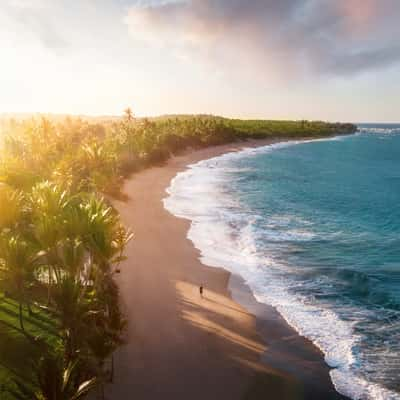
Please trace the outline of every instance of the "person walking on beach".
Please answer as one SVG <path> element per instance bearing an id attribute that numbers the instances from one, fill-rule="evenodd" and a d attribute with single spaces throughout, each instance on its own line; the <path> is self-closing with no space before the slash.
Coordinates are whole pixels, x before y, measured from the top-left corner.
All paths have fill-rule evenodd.
<path id="1" fill-rule="evenodd" d="M 200 296 L 203 297 L 203 292 L 204 288 L 202 283 L 199 288 Z"/>

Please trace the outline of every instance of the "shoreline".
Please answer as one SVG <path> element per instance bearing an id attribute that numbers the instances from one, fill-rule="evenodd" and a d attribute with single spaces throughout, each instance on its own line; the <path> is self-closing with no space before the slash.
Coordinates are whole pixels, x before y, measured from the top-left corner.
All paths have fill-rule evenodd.
<path id="1" fill-rule="evenodd" d="M 300 336 L 272 306 L 258 303 L 249 289 L 240 278 L 221 268 L 208 267 L 199 261 L 200 253 L 186 236 L 191 222 L 174 216 L 164 209 L 162 201 L 166 196 L 166 190 L 174 176 L 196 162 L 246 148 L 263 146 L 284 141 L 268 139 L 235 143 L 186 152 L 167 161 L 166 165 L 141 171 L 125 182 L 124 192 L 129 198 L 126 202 L 114 201 L 125 224 L 133 227 L 136 237 L 127 250 L 127 260 L 118 279 L 124 311 L 128 319 L 127 343 L 115 353 L 115 383 L 107 388 L 108 398 L 121 399 L 128 395 L 141 399 L 171 398 L 178 399 L 256 399 L 268 396 L 281 399 L 347 399 L 335 391 L 329 375 L 330 370 L 320 350 L 310 341 Z M 198 284 L 206 282 L 205 296 L 202 300 L 198 293 Z"/>

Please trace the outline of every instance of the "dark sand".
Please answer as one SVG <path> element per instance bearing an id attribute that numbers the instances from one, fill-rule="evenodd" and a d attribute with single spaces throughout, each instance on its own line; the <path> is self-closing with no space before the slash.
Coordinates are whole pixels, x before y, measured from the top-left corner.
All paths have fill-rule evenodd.
<path id="1" fill-rule="evenodd" d="M 345 399 L 335 392 L 329 377 L 329 370 L 320 352 L 312 343 L 298 335 L 272 307 L 257 303 L 249 290 L 240 279 L 221 269 L 204 266 L 199 260 L 199 253 L 186 237 L 191 222 L 173 216 L 163 208 L 162 201 L 172 178 L 189 164 L 245 147 L 265 145 L 272 142 L 259 141 L 220 146 L 194 151 L 172 159 L 164 166 L 148 169 L 136 174 L 125 183 L 124 191 L 129 200 L 115 202 L 125 224 L 133 228 L 136 236 L 127 249 L 128 258 L 118 279 L 124 311 L 128 320 L 127 341 L 115 354 L 115 383 L 108 386 L 106 398 L 118 400 L 154 400 L 158 399 L 197 400 L 269 399 L 273 400 L 312 399 L 325 400 Z M 204 299 L 199 296 L 199 285 L 205 282 Z"/>

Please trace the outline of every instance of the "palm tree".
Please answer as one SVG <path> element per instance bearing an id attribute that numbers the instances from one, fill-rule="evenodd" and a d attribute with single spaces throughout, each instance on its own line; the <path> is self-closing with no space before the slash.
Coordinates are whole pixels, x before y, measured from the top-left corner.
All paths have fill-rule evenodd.
<path id="1" fill-rule="evenodd" d="M 76 237 L 67 237 L 60 241 L 59 246 L 59 250 L 58 255 L 60 264 L 62 267 L 63 276 L 68 278 L 77 283 L 81 283 L 84 277 L 83 274 L 86 256 L 85 248 L 81 238 L 78 236 Z"/>
<path id="2" fill-rule="evenodd" d="M 60 187 L 60 186 L 48 181 L 42 181 L 32 188 L 31 199 L 33 211 L 36 214 L 41 213 L 45 213 L 55 217 L 60 215 L 67 205 L 69 200 L 67 191 Z"/>
<path id="3" fill-rule="evenodd" d="M 65 358 L 70 361 L 75 357 L 78 350 L 85 341 L 85 335 L 90 328 L 87 322 L 89 312 L 91 311 L 89 301 L 82 297 L 83 289 L 80 283 L 68 277 L 62 279 L 62 281 L 57 284 L 53 293 L 53 300 L 60 319 L 61 328 L 64 334 Z"/>
<path id="4" fill-rule="evenodd" d="M 18 390 L 11 393 L 19 400 L 76 400 L 83 399 L 87 396 L 89 392 L 95 388 L 97 382 L 95 378 L 88 379 L 84 377 L 80 368 L 79 362 L 69 362 L 66 366 L 59 356 L 48 354 L 41 358 L 36 368 L 36 383 L 37 389 L 33 389 L 24 384 L 19 381 L 15 381 Z"/>
<path id="5" fill-rule="evenodd" d="M 124 114 L 126 119 L 129 123 L 133 121 L 134 117 L 132 110 L 130 107 L 129 107 L 124 110 Z"/>
<path id="6" fill-rule="evenodd" d="M 19 304 L 19 319 L 21 330 L 25 332 L 23 320 L 23 304 L 25 303 L 29 306 L 29 298 L 26 293 L 29 287 L 35 280 L 34 274 L 37 261 L 41 254 L 33 244 L 19 235 L 5 231 L 0 236 L 0 271 L 15 293 Z"/>
<path id="7" fill-rule="evenodd" d="M 48 275 L 48 304 L 50 303 L 51 291 L 53 278 L 60 279 L 61 277 L 59 254 L 59 249 L 60 241 L 64 238 L 62 229 L 64 217 L 64 213 L 69 203 L 70 199 L 67 192 L 58 186 L 47 181 L 44 181 L 34 186 L 30 196 L 30 204 L 33 226 L 33 237 L 43 251 L 42 256 L 42 264 L 47 267 Z"/>
<path id="8" fill-rule="evenodd" d="M 90 142 L 82 144 L 79 157 L 82 172 L 87 182 L 88 187 L 83 189 L 87 190 L 96 189 L 94 190 L 106 191 L 113 182 L 117 175 L 117 161 L 115 155 L 112 150 L 104 140 L 102 144 L 99 140 L 91 140 Z"/>
<path id="9" fill-rule="evenodd" d="M 114 272 L 111 267 L 117 265 L 124 259 L 123 254 L 125 247 L 133 236 L 132 233 L 126 230 L 121 223 L 118 215 L 112 207 L 107 205 L 103 199 L 99 199 L 94 196 L 89 196 L 89 198 L 79 206 L 81 215 L 81 221 L 84 221 L 85 226 L 82 238 L 84 244 L 89 254 L 88 277 L 90 280 L 94 274 L 95 282 L 99 283 L 103 277 Z"/>
<path id="10" fill-rule="evenodd" d="M 9 186 L 3 183 L 0 183 L 0 230 L 4 228 L 9 228 L 14 225 L 18 222 L 22 213 L 23 205 L 23 196 L 21 192 L 13 189 Z"/>

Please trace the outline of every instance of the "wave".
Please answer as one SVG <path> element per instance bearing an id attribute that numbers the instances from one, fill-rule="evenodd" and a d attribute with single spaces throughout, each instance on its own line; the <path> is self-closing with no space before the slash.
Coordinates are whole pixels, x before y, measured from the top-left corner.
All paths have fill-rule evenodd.
<path id="1" fill-rule="evenodd" d="M 360 133 L 376 134 L 381 135 L 389 135 L 400 134 L 400 125 L 392 125 L 386 126 L 388 125 L 381 126 L 377 126 L 359 125 L 358 129 Z"/>
<path id="2" fill-rule="evenodd" d="M 274 306 L 291 326 L 301 335 L 311 340 L 324 353 L 327 364 L 334 368 L 331 372 L 332 381 L 339 392 L 354 399 L 370 399 L 389 400 L 400 399 L 400 395 L 368 382 L 354 373 L 354 367 L 357 363 L 357 349 L 360 339 L 354 332 L 354 322 L 345 321 L 332 311 L 312 303 L 305 297 L 290 291 L 290 274 L 296 273 L 272 254 L 259 251 L 256 243 L 260 234 L 268 236 L 268 240 L 272 240 L 277 235 L 289 235 L 286 239 L 297 241 L 309 240 L 313 237 L 312 226 L 306 221 L 302 221 L 305 229 L 283 232 L 275 227 L 284 224 L 290 225 L 290 219 L 294 216 L 279 216 L 271 219 L 261 234 L 257 223 L 262 217 L 255 215 L 249 216 L 240 204 L 230 195 L 227 181 L 229 174 L 234 171 L 231 161 L 258 154 L 264 154 L 281 148 L 298 144 L 305 141 L 289 141 L 231 153 L 190 165 L 186 171 L 180 173 L 172 180 L 167 192 L 169 196 L 164 199 L 164 207 L 173 214 L 191 221 L 188 237 L 200 251 L 202 263 L 216 267 L 223 267 L 244 279 L 258 301 Z M 343 140 L 336 138 L 316 140 Z"/>

